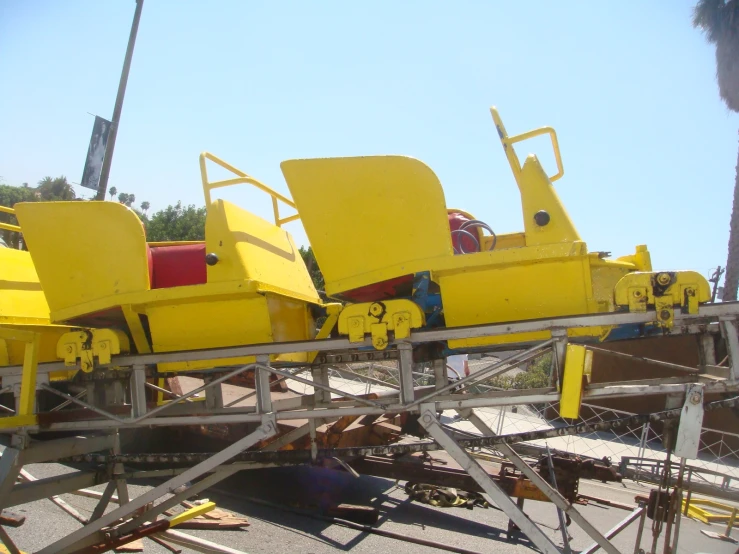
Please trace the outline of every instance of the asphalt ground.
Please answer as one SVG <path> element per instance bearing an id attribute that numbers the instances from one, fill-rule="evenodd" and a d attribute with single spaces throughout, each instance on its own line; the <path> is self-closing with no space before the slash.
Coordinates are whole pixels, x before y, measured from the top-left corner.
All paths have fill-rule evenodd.
<path id="1" fill-rule="evenodd" d="M 266 502 L 280 506 L 299 507 L 318 514 L 322 506 L 339 502 L 376 506 L 380 511 L 379 528 L 406 536 L 435 541 L 477 552 L 523 553 L 537 551 L 524 536 L 510 542 L 506 535 L 508 518 L 498 509 L 439 508 L 410 501 L 401 486 L 390 480 L 364 476 L 357 478 L 337 471 L 301 467 L 244 471 L 199 496 L 215 501 L 220 508 L 248 518 L 251 525 L 242 531 L 204 530 L 187 530 L 183 532 L 250 553 L 281 554 L 314 554 L 346 551 L 377 554 L 392 552 L 415 553 L 444 552 L 439 549 L 413 544 L 352 529 L 259 503 Z M 79 523 L 49 500 L 45 499 L 11 509 L 27 516 L 26 524 L 18 528 L 6 527 L 7 532 L 24 552 L 34 552 L 80 527 Z M 738 545 L 709 538 L 700 533 L 701 528 L 723 533 L 724 525 L 708 525 L 683 517 L 678 553 L 735 554 Z M 632 505 L 636 494 L 647 495 L 651 487 L 630 482 L 601 484 L 582 480 L 580 493 Z M 556 510 L 553 504 L 527 501 L 523 509 L 557 545 L 563 545 Z M 628 516 L 628 511 L 592 503 L 577 509 L 603 533 Z M 70 467 L 57 464 L 37 464 L 26 468 L 34 477 L 42 478 L 73 471 Z M 630 554 L 634 549 L 637 524 L 633 524 L 612 541 L 619 550 Z M 574 522 L 569 528 L 573 552 L 581 551 L 593 542 Z M 61 497 L 84 515 L 90 515 L 96 500 L 65 494 Z M 130 485 L 131 497 L 144 493 L 157 483 L 141 482 Z M 144 538 L 145 553 L 167 553 L 166 548 Z M 647 520 L 641 545 L 647 552 L 651 545 L 651 521 Z M 661 540 L 657 552 L 663 552 Z"/>

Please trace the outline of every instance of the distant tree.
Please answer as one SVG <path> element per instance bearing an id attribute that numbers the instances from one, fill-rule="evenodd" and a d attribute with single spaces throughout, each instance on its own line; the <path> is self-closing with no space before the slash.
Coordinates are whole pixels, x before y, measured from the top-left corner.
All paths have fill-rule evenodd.
<path id="1" fill-rule="evenodd" d="M 205 239 L 205 225 L 206 211 L 205 207 L 196 208 L 193 204 L 184 208 L 179 200 L 176 205 L 168 207 L 155 213 L 151 217 L 144 220 L 147 230 L 147 241 L 193 241 Z"/>
<path id="2" fill-rule="evenodd" d="M 729 110 L 739 113 L 739 0 L 699 0 L 694 8 L 693 25 L 703 30 L 709 43 L 715 44 L 716 74 L 720 96 Z M 730 220 L 730 229 L 723 301 L 737 300 L 737 290 L 739 286 L 739 158 L 738 158 L 735 177 L 732 214 Z"/>
<path id="3" fill-rule="evenodd" d="M 485 383 L 494 387 L 505 389 L 522 389 L 541 388 L 549 386 L 552 367 L 552 357 L 551 353 L 546 353 L 537 359 L 529 363 L 525 371 L 518 372 L 515 376 L 505 375 L 495 377 L 489 380 L 482 379 Z"/>
<path id="4" fill-rule="evenodd" d="M 324 278 L 316 260 L 312 247 L 305 248 L 301 246 L 299 249 L 301 255 L 310 275 L 316 290 L 323 291 L 325 286 Z"/>
<path id="5" fill-rule="evenodd" d="M 107 190 L 111 197 L 111 200 L 112 202 L 115 196 L 118 192 L 116 187 L 114 186 Z"/>
<path id="6" fill-rule="evenodd" d="M 74 189 L 67 181 L 66 176 L 61 176 L 53 179 L 49 175 L 38 182 L 38 186 L 36 190 L 39 194 L 39 198 L 44 201 L 57 201 L 62 200 L 64 201 L 75 200 L 76 196 Z"/>
<path id="7" fill-rule="evenodd" d="M 118 199 L 119 203 L 126 205 L 129 203 L 129 195 L 130 194 L 122 192 L 118 194 Z"/>
<path id="8" fill-rule="evenodd" d="M 147 201 L 143 201 L 140 206 L 143 212 L 145 216 L 147 212 L 150 207 L 150 203 Z"/>
<path id="9" fill-rule="evenodd" d="M 8 207 L 13 207 L 16 203 L 23 202 L 32 202 L 38 200 L 35 189 L 28 187 L 16 187 L 4 184 L 0 184 L 0 205 Z M 0 234 L 8 246 L 15 248 L 19 248 L 22 243 L 20 234 L 16 232 L 5 230 L 1 230 Z M 7 223 L 13 225 L 18 225 L 18 221 L 14 215 L 4 213 L 0 211 L 0 222 Z"/>
<path id="10" fill-rule="evenodd" d="M 127 201 L 125 204 L 129 207 L 130 207 L 134 204 L 135 200 L 135 195 L 133 194 L 129 194 L 128 197 Z"/>

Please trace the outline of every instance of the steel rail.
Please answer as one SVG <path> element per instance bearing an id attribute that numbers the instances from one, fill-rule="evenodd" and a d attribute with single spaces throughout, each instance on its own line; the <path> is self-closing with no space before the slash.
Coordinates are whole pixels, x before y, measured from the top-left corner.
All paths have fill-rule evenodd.
<path id="1" fill-rule="evenodd" d="M 395 346 L 401 343 L 420 343 L 549 331 L 557 329 L 573 329 L 587 327 L 626 325 L 657 322 L 656 311 L 650 310 L 642 313 L 607 313 L 570 316 L 432 330 L 413 331 L 408 339 L 398 340 L 392 339 L 388 345 Z M 305 341 L 274 343 L 160 353 L 119 355 L 112 358 L 111 367 L 131 367 L 135 365 L 151 365 L 163 363 L 211 360 L 262 355 L 313 352 L 324 352 L 355 350 L 372 346 L 370 338 L 354 344 L 346 338 L 330 338 Z M 739 301 L 699 306 L 699 314 L 684 314 L 678 311 L 674 315 L 675 324 L 671 332 L 680 335 L 686 326 L 694 325 L 699 327 L 714 323 L 716 319 L 739 318 Z M 71 369 L 63 362 L 38 363 L 38 374 Z M 22 365 L 0 367 L 0 376 L 21 374 Z M 578 342 L 577 338 L 572 336 L 571 341 Z M 187 374 L 197 374 L 193 370 Z"/>

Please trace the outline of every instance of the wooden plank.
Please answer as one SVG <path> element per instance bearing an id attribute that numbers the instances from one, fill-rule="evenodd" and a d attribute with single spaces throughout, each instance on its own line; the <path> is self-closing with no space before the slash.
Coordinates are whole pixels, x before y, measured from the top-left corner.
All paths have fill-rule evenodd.
<path id="1" fill-rule="evenodd" d="M 143 552 L 144 548 L 142 539 L 138 539 L 125 544 L 118 547 L 114 548 L 114 552 L 122 553 L 135 552 Z"/>

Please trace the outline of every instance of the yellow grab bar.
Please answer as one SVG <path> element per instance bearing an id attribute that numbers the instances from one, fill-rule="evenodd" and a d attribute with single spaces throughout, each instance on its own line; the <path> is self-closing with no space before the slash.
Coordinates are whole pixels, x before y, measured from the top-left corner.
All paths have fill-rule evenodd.
<path id="1" fill-rule="evenodd" d="M 497 109 L 491 106 L 490 111 L 497 130 L 517 182 L 521 167 L 518 158 L 512 145 L 540 135 L 549 134 L 551 140 L 558 172 L 552 176 L 549 176 L 549 180 L 553 182 L 563 177 L 564 171 L 556 131 L 551 127 L 547 126 L 510 137 L 508 136 Z"/>
<path id="2" fill-rule="evenodd" d="M 0 229 L 5 230 L 16 232 L 21 232 L 20 226 L 15 225 L 8 223 L 4 223 L 0 222 Z M 15 215 L 15 210 L 12 208 L 4 206 L 0 206 L 0 212 L 6 213 L 8 214 Z"/>
<path id="3" fill-rule="evenodd" d="M 283 224 L 299 219 L 299 214 L 295 214 L 281 219 L 279 215 L 279 206 L 278 201 L 282 202 L 293 209 L 297 209 L 293 201 L 281 194 L 275 191 L 268 186 L 208 152 L 203 152 L 200 156 L 200 163 L 201 175 L 205 198 L 206 208 L 211 202 L 211 191 L 215 189 L 243 183 L 250 184 L 271 196 L 275 223 L 279 227 Z M 208 181 L 206 162 L 207 159 L 238 176 L 239 177 L 235 178 L 212 182 Z"/>

